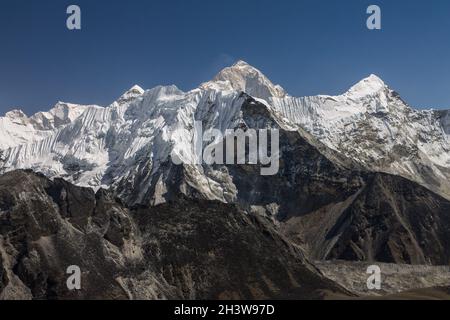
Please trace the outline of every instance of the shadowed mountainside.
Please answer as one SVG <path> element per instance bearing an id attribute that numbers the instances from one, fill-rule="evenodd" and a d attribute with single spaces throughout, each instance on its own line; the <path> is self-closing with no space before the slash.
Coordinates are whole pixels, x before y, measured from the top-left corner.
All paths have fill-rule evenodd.
<path id="1" fill-rule="evenodd" d="M 323 297 L 325 291 L 349 296 L 347 291 L 322 275 L 304 256 L 302 252 L 277 233 L 269 222 L 257 216 L 245 213 L 234 205 L 181 198 L 176 202 L 149 208 L 145 207 L 127 208 L 101 189 L 96 195 L 92 190 L 74 186 L 60 179 L 53 182 L 44 177 L 30 172 L 16 171 L 0 176 L 0 297 L 6 299 L 18 298 L 57 299 L 79 298 L 90 299 L 253 299 L 272 298 L 317 299 Z M 66 286 L 66 268 L 71 265 L 78 265 L 82 272 L 82 289 L 78 291 L 69 291 Z"/>

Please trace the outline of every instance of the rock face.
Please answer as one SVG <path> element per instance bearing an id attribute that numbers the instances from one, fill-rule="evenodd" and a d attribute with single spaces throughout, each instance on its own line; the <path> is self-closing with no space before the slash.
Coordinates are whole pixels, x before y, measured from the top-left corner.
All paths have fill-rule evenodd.
<path id="1" fill-rule="evenodd" d="M 326 236 L 330 238 L 340 234 L 340 238 L 326 258 L 338 258 L 347 260 L 393 262 L 399 263 L 418 264 L 450 265 L 450 241 L 449 237 L 450 227 L 450 202 L 405 179 L 384 174 L 376 174 L 369 177 L 366 185 L 353 201 L 343 212 L 336 226 Z"/>
<path id="2" fill-rule="evenodd" d="M 374 261 L 400 263 L 443 265 L 449 265 L 449 245 L 448 241 L 449 227 L 449 201 L 408 180 L 384 174 L 370 174 L 365 177 L 364 187 L 344 201 L 338 201 L 308 214 L 288 219 L 283 222 L 284 233 L 295 241 L 299 241 L 309 247 L 312 256 L 316 259 L 339 259 L 353 261 Z"/>
<path id="3" fill-rule="evenodd" d="M 283 123 L 269 114 L 262 104 L 250 99 L 243 106 L 244 127 L 262 128 L 269 125 L 280 129 L 280 169 L 275 176 L 260 176 L 258 166 L 244 166 L 240 165 L 217 167 L 213 169 L 220 172 L 228 172 L 231 177 L 231 184 L 236 190 L 236 202 L 247 210 L 257 212 L 272 219 L 278 225 L 281 232 L 306 250 L 313 259 L 340 259 L 356 261 L 373 261 L 418 264 L 445 265 L 450 264 L 450 215 L 450 201 L 405 178 L 382 173 L 375 173 L 367 171 L 324 146 L 304 131 L 288 131 L 283 128 Z M 254 119 L 259 119 L 256 125 Z"/>
<path id="4" fill-rule="evenodd" d="M 305 258 L 302 252 L 277 233 L 269 221 L 255 215 L 245 213 L 234 205 L 196 200 L 184 199 L 154 207 L 127 208 L 111 197 L 109 193 L 101 190 L 95 194 L 92 190 L 74 186 L 62 180 L 51 181 L 44 177 L 30 172 L 17 171 L 0 176 L 0 298 L 70 299 L 76 298 L 100 299 L 227 299 L 246 298 L 250 299 L 271 298 L 319 298 L 327 293 L 350 294 L 346 290 L 327 279 Z M 66 268 L 75 264 L 81 268 L 81 291 L 68 291 L 66 284 Z"/>

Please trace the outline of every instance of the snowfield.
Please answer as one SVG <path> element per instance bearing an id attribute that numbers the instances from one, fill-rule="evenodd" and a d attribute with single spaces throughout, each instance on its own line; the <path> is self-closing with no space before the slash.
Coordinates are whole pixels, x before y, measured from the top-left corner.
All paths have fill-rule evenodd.
<path id="1" fill-rule="evenodd" d="M 146 183 L 166 169 L 163 165 L 170 160 L 170 155 L 175 154 L 185 162 L 192 163 L 196 157 L 194 121 L 202 121 L 204 129 L 215 128 L 223 132 L 237 127 L 242 121 L 241 107 L 245 99 L 241 93 L 245 93 L 264 104 L 293 130 L 301 127 L 328 147 L 355 161 L 369 170 L 393 173 L 415 181 L 450 199 L 450 111 L 416 110 L 409 106 L 377 76 L 370 75 L 339 96 L 291 97 L 280 85 L 275 85 L 258 70 L 243 61 L 239 61 L 234 65 L 221 71 L 214 79 L 188 92 L 183 92 L 175 86 L 160 86 L 146 91 L 135 85 L 109 106 L 79 105 L 59 102 L 49 112 L 41 112 L 29 117 L 19 110 L 13 110 L 0 119 L 0 144 L 2 172 L 29 168 L 51 177 L 61 177 L 81 186 L 88 186 L 96 189 L 113 187 L 120 181 L 135 183 L 136 176 L 147 176 L 148 180 L 143 181 L 139 192 L 146 193 Z M 224 197 L 216 194 L 221 182 L 205 175 L 202 167 L 192 168 L 198 182 L 196 186 L 207 197 L 227 201 Z"/>

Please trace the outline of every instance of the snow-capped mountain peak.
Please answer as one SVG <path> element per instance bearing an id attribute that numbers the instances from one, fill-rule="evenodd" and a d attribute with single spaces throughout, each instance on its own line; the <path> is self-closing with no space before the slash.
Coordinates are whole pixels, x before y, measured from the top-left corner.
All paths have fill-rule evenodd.
<path id="1" fill-rule="evenodd" d="M 133 91 L 141 94 L 144 93 L 145 90 L 138 85 L 134 85 L 129 91 Z"/>
<path id="2" fill-rule="evenodd" d="M 353 86 L 347 91 L 345 95 L 355 98 L 360 98 L 376 94 L 388 88 L 382 79 L 372 73 L 371 75 L 363 79 Z"/>
<path id="3" fill-rule="evenodd" d="M 70 123 L 79 117 L 89 106 L 80 105 L 63 102 L 59 101 L 53 108 L 47 112 L 39 112 L 32 116 L 30 119 L 31 124 L 38 130 L 52 130 L 54 129 Z"/>
<path id="4" fill-rule="evenodd" d="M 21 110 L 17 109 L 15 109 L 10 111 L 5 114 L 5 117 L 14 120 L 23 118 L 27 118 L 26 114 Z"/>
<path id="5" fill-rule="evenodd" d="M 289 124 L 289 128 L 301 128 L 330 148 L 352 158 L 360 164 L 372 170 L 399 174 L 423 184 L 442 194 L 450 196 L 450 122 L 448 113 L 416 110 L 411 108 L 377 76 L 371 75 L 355 84 L 344 94 L 337 96 L 294 97 L 289 95 L 280 87 L 273 84 L 262 72 L 243 61 L 238 62 L 220 71 L 214 79 L 189 92 L 183 92 L 175 86 L 161 86 L 145 91 L 140 86 L 134 86 L 108 107 L 86 106 L 58 103 L 51 111 L 39 113 L 29 118 L 20 111 L 12 111 L 0 120 L 0 150 L 4 151 L 4 171 L 20 168 L 32 168 L 51 176 L 62 176 L 80 185 L 97 187 L 117 184 L 122 180 L 138 184 L 136 175 L 146 167 L 151 168 L 147 177 L 153 188 L 165 162 L 173 153 L 183 159 L 195 158 L 197 150 L 191 145 L 196 133 L 194 121 L 202 120 L 206 128 L 219 128 L 222 132 L 243 122 L 241 108 L 245 98 L 241 91 L 264 103 L 274 115 Z M 214 185 L 214 192 L 201 187 L 205 194 L 213 193 L 215 198 L 222 199 L 220 185 L 198 172 L 194 174 L 201 185 Z M 144 185 L 139 197 L 147 192 L 151 185 Z"/>
<path id="6" fill-rule="evenodd" d="M 270 97 L 276 97 L 281 98 L 287 95 L 282 87 L 274 84 L 260 71 L 244 61 L 240 60 L 230 67 L 225 68 L 216 75 L 213 80 L 202 85 L 203 88 L 207 88 L 219 90 L 229 90 L 246 92 L 248 94 L 256 98 L 267 99 Z"/>
<path id="7" fill-rule="evenodd" d="M 253 68 L 255 68 L 251 66 L 251 65 L 246 62 L 242 60 L 238 60 L 237 62 L 233 64 L 233 67 L 238 67 L 249 68 L 247 67 Z"/>
<path id="8" fill-rule="evenodd" d="M 49 111 L 39 112 L 30 117 L 20 110 L 13 110 L 5 114 L 5 116 L 0 118 L 0 150 L 25 144 L 41 140 L 55 133 L 55 130 L 69 124 L 75 120 L 89 108 L 93 106 L 78 105 L 69 103 L 59 102 Z"/>
<path id="9" fill-rule="evenodd" d="M 145 92 L 145 90 L 138 85 L 134 85 L 121 96 L 117 101 L 119 104 L 128 102 L 144 94 Z"/>

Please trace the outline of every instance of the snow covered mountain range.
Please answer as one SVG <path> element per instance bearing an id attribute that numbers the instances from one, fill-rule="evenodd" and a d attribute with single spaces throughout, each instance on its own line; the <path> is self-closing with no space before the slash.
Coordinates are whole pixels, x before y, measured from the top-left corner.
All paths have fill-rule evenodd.
<path id="1" fill-rule="evenodd" d="M 249 122 L 244 119 L 242 107 L 249 97 L 266 107 L 279 126 L 288 131 L 302 130 L 329 152 L 347 159 L 355 166 L 371 171 L 391 173 L 413 180 L 450 200 L 450 111 L 416 110 L 407 105 L 399 96 L 374 74 L 362 80 L 345 93 L 338 96 L 291 97 L 282 87 L 275 85 L 258 70 L 242 60 L 223 70 L 213 80 L 185 93 L 174 86 L 160 86 L 146 91 L 136 85 L 107 107 L 59 103 L 48 112 L 41 112 L 29 117 L 19 110 L 10 111 L 0 119 L 0 166 L 3 173 L 17 169 L 32 169 L 51 178 L 60 177 L 80 186 L 117 189 L 119 195 L 134 191 L 133 204 L 151 198 L 153 204 L 165 202 L 168 189 L 166 181 L 175 169 L 171 164 L 170 157 L 175 154 L 183 160 L 197 156 L 193 142 L 195 133 L 194 121 L 202 121 L 204 128 L 216 128 L 223 132 Z M 192 188 L 203 198 L 231 202 L 236 201 L 236 191 L 227 172 L 193 165 L 185 167 L 186 185 L 179 188 L 183 193 Z M 254 118 L 255 126 L 261 125 Z"/>
<path id="2" fill-rule="evenodd" d="M 448 267 L 450 260 L 450 111 L 416 110 L 410 107 L 378 77 L 371 75 L 340 96 L 293 97 L 246 62 L 239 61 L 196 89 L 185 93 L 174 86 L 160 86 L 146 91 L 135 85 L 109 106 L 77 105 L 59 102 L 52 110 L 28 117 L 19 110 L 8 112 L 0 121 L 0 299 L 100 299 L 280 299 L 322 299 L 328 296 L 351 297 L 368 294 L 365 277 L 367 264 L 385 262 L 396 271 L 408 264 L 406 278 L 397 272 L 389 273 L 389 279 L 395 284 L 391 291 L 376 292 L 380 294 L 415 288 L 449 286 Z M 200 135 L 199 120 L 204 133 L 209 128 L 219 129 L 224 136 L 227 129 L 278 129 L 279 170 L 273 175 L 261 175 L 262 164 L 200 164 L 195 161 L 201 151 L 195 143 Z M 80 291 L 67 291 L 65 269 L 74 264 L 80 266 L 86 286 Z M 347 276 L 341 277 L 343 267 Z"/>

